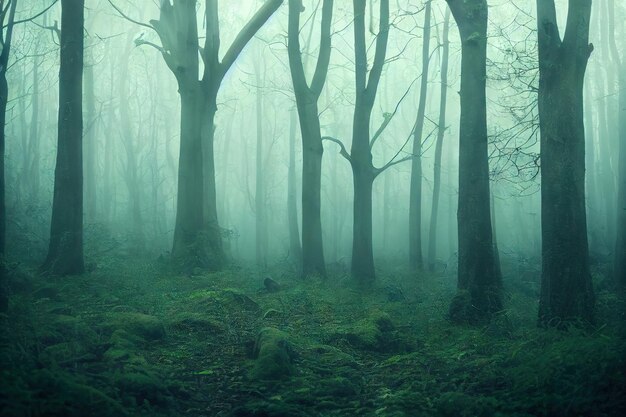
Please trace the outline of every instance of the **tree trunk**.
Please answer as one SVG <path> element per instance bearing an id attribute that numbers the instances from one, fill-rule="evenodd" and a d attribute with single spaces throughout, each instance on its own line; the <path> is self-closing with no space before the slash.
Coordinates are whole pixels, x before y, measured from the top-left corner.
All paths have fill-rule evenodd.
<path id="1" fill-rule="evenodd" d="M 426 1 L 422 43 L 422 68 L 420 94 L 417 115 L 413 135 L 413 154 L 410 183 L 409 212 L 409 259 L 410 267 L 415 270 L 423 268 L 422 239 L 421 227 L 422 219 L 422 137 L 425 118 L 425 114 L 429 72 L 430 56 L 431 10 L 432 0 Z"/>
<path id="2" fill-rule="evenodd" d="M 614 278 L 617 285 L 621 291 L 622 295 L 626 294 L 626 45 L 624 45 L 624 52 L 621 57 L 621 65 L 619 81 L 619 136 L 618 187 L 618 194 L 616 240 L 614 256 Z"/>
<path id="3" fill-rule="evenodd" d="M 433 191 L 429 232 L 428 261 L 428 266 L 431 273 L 435 268 L 437 243 L 437 225 L 439 210 L 439 203 L 441 184 L 441 166 L 443 143 L 446 127 L 447 92 L 448 86 L 449 44 L 449 30 L 450 10 L 446 9 L 444 21 L 442 41 L 441 73 L 440 96 L 440 102 L 437 138 L 435 148 Z"/>
<path id="4" fill-rule="evenodd" d="M 487 127 L 486 118 L 486 59 L 488 8 L 486 0 L 447 0 L 459 28 L 462 44 L 461 89 L 460 94 L 461 108 L 459 148 L 459 192 L 457 217 L 459 249 L 458 282 L 459 294 L 451 306 L 450 315 L 453 320 L 463 322 L 479 322 L 490 317 L 494 313 L 502 309 L 501 283 L 494 251 L 492 228 L 490 216 L 490 200 Z"/>
<path id="5" fill-rule="evenodd" d="M 83 127 L 82 114 L 82 102 L 84 0 L 62 0 L 59 88 L 58 146 L 55 173 L 54 191 L 49 249 L 47 257 L 42 267 L 44 271 L 58 276 L 84 273 L 83 244 L 83 181 L 82 140 Z"/>
<path id="6" fill-rule="evenodd" d="M 542 279 L 539 312 L 539 324 L 561 326 L 568 322 L 580 321 L 592 323 L 594 319 L 594 297 L 589 266 L 585 201 L 585 138 L 583 116 L 583 88 L 586 66 L 592 49 L 588 43 L 591 0 L 570 3 L 565 37 L 560 40 L 554 1 L 538 0 L 539 65 L 540 69 L 539 96 L 539 108 L 541 143 L 541 164 L 542 186 L 541 191 L 542 261 Z"/>
<path id="7" fill-rule="evenodd" d="M 297 270 L 300 270 L 302 265 L 302 252 L 298 222 L 297 203 L 296 168 L 296 154 L 295 149 L 297 122 L 297 114 L 294 108 L 290 113 L 289 142 L 289 156 L 288 179 L 287 202 L 288 221 L 289 227 L 290 251 L 289 253 L 291 261 L 297 266 Z"/>
<path id="8" fill-rule="evenodd" d="M 29 161 L 28 174 L 30 186 L 29 198 L 32 203 L 39 204 L 40 190 L 39 165 L 40 160 L 39 131 L 39 104 L 40 100 L 39 91 L 39 68 L 41 61 L 36 55 L 33 60 L 33 80 L 31 105 L 30 139 L 28 149 Z M 35 51 L 38 51 L 38 46 Z"/>
<path id="9" fill-rule="evenodd" d="M 96 160 L 97 146 L 96 142 L 97 136 L 97 119 L 95 101 L 95 94 L 93 62 L 89 62 L 89 65 L 85 66 L 84 79 L 85 88 L 86 126 L 84 151 L 85 191 L 85 214 L 87 222 L 95 222 L 97 219 L 96 210 L 97 204 L 96 181 Z"/>
<path id="10" fill-rule="evenodd" d="M 361 163 L 353 151 L 353 162 L 352 166 L 354 186 L 354 206 L 353 245 L 351 269 L 353 276 L 362 284 L 371 284 L 375 279 L 375 269 L 373 255 L 372 226 L 372 191 L 374 178 L 373 171 L 370 165 Z"/>
<path id="11" fill-rule="evenodd" d="M 302 268 L 303 276 L 317 275 L 326 276 L 326 270 L 323 247 L 321 217 L 321 172 L 323 149 L 318 108 L 318 101 L 325 83 L 330 59 L 331 47 L 331 38 L 330 34 L 333 4 L 333 0 L 324 0 L 322 11 L 322 16 L 320 42 L 320 50 L 314 75 L 309 85 L 307 81 L 300 48 L 299 36 L 300 26 L 300 14 L 303 9 L 301 0 L 289 0 L 288 53 L 291 74 L 301 128 L 303 160 L 302 183 Z"/>
<path id="12" fill-rule="evenodd" d="M 256 89 L 256 159 L 255 168 L 256 172 L 255 179 L 255 232 L 256 263 L 258 268 L 263 269 L 267 268 L 267 250 L 268 242 L 267 229 L 266 206 L 265 176 L 263 138 L 263 100 L 262 100 L 260 67 L 257 62 L 255 63 L 257 88 Z"/>

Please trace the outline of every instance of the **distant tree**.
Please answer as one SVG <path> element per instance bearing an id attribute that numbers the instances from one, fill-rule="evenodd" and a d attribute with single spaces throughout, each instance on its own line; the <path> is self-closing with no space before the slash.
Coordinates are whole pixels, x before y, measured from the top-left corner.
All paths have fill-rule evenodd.
<path id="1" fill-rule="evenodd" d="M 318 101 L 325 83 L 331 54 L 331 26 L 333 7 L 333 0 L 324 0 L 322 8 L 322 14 L 320 48 L 315 71 L 310 83 L 307 80 L 303 63 L 299 37 L 300 29 L 300 15 L 303 10 L 302 0 L 289 0 L 288 49 L 289 62 L 300 123 L 303 148 L 302 203 L 302 271 L 304 276 L 317 274 L 325 275 L 326 271 L 323 248 L 321 218 L 321 172 L 323 149 L 318 106 Z"/>
<path id="2" fill-rule="evenodd" d="M 84 32 L 84 0 L 62 0 L 60 51 L 59 92 L 58 138 L 51 226 L 48 254 L 41 269 L 55 275 L 70 275 L 84 273 L 83 244 L 83 170 L 82 147 L 83 124 L 82 113 L 82 92 Z"/>
<path id="3" fill-rule="evenodd" d="M 437 225 L 441 184 L 441 165 L 443 145 L 443 140 L 445 135 L 446 125 L 447 96 L 448 84 L 449 48 L 449 34 L 450 12 L 448 7 L 445 13 L 442 40 L 441 65 L 440 73 L 441 78 L 440 89 L 440 104 L 439 111 L 438 130 L 435 148 L 434 170 L 433 181 L 433 192 L 431 210 L 429 233 L 428 255 L 428 267 L 430 271 L 434 271 L 436 260 L 437 234 Z"/>
<path id="4" fill-rule="evenodd" d="M 179 158 L 177 206 L 172 258 L 185 268 L 200 267 L 215 270 L 223 266 L 225 259 L 217 214 L 214 148 L 215 115 L 217 111 L 217 95 L 224 77 L 249 41 L 282 4 L 282 0 L 267 0 L 263 5 L 240 31 L 220 62 L 220 32 L 218 10 L 218 0 L 205 0 L 204 46 L 199 45 L 196 0 L 161 0 L 159 20 L 150 20 L 150 25 L 138 22 L 128 17 L 109 0 L 115 9 L 127 19 L 156 31 L 161 41 L 161 46 L 139 38 L 137 45 L 144 44 L 155 47 L 162 55 L 165 62 L 176 78 L 181 99 L 180 149 Z"/>
<path id="5" fill-rule="evenodd" d="M 594 297 L 589 266 L 585 197 L 585 135 L 583 117 L 583 86 L 586 67 L 593 48 L 589 43 L 589 26 L 592 0 L 569 1 L 567 25 L 562 39 L 559 33 L 556 9 L 554 0 L 537 0 L 537 18 L 540 80 L 539 85 L 539 108 L 541 143 L 541 170 L 542 180 L 541 195 L 542 217 L 542 280 L 539 313 L 539 325 L 559 325 L 576 320 L 594 322 Z"/>
<path id="6" fill-rule="evenodd" d="M 465 322 L 480 322 L 502 309 L 501 281 L 493 244 L 493 235 L 490 214 L 490 201 L 487 124 L 486 115 L 486 64 L 488 5 L 486 0 L 446 0 L 459 29 L 462 46 L 461 83 L 460 95 L 461 107 L 459 147 L 459 190 L 457 219 L 458 223 L 458 294 L 453 301 L 450 310 L 450 316 L 454 321 Z"/>
<path id="7" fill-rule="evenodd" d="M 422 154 L 422 137 L 425 119 L 426 102 L 428 89 L 428 82 L 430 58 L 431 11 L 432 7 L 432 0 L 428 0 L 425 5 L 423 34 L 422 39 L 422 52 L 421 61 L 422 69 L 418 107 L 415 124 L 413 132 L 413 157 L 411 165 L 410 190 L 409 203 L 409 264 L 412 269 L 423 269 L 422 241 L 422 183 L 423 177 L 421 152 Z"/>
<path id="8" fill-rule="evenodd" d="M 8 307 L 8 300 L 5 263 L 4 259 L 6 248 L 6 207 L 5 198 L 6 194 L 5 173 L 5 138 L 6 114 L 9 90 L 7 79 L 7 72 L 13 33 L 17 0 L 8 0 L 6 5 L 4 0 L 0 0 L 0 112 L 0 312 L 6 311 Z M 6 19 L 6 30 L 5 27 L 5 18 Z"/>

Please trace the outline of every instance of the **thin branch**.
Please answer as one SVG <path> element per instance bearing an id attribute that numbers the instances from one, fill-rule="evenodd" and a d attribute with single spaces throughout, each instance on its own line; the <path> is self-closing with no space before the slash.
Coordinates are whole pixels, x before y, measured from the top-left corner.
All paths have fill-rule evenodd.
<path id="1" fill-rule="evenodd" d="M 340 153 L 347 161 L 351 163 L 351 157 L 349 153 L 347 152 L 346 148 L 342 142 L 338 139 L 329 136 L 325 136 L 321 138 L 323 139 L 321 140 L 327 140 L 335 143 L 339 145 L 340 147 Z"/>
<path id="2" fill-rule="evenodd" d="M 396 114 L 398 110 L 400 105 L 404 100 L 406 98 L 417 78 L 412 81 L 403 95 L 397 103 L 394 110 L 391 114 L 388 113 L 384 115 L 384 120 L 380 127 L 377 130 L 373 136 L 370 142 L 370 149 L 372 149 L 375 143 L 387 127 Z"/>
<path id="3" fill-rule="evenodd" d="M 14 22 L 14 26 L 15 25 L 23 23 L 30 22 L 46 13 L 49 10 L 57 3 L 58 3 L 58 0 L 54 0 L 51 5 L 46 8 L 32 17 Z M 6 27 L 7 26 L 3 27 L 6 28 Z"/>
<path id="4" fill-rule="evenodd" d="M 393 166 L 413 159 L 415 155 L 410 155 L 398 160 L 390 160 L 387 164 L 380 168 L 375 168 L 375 172 L 374 175 L 377 176 L 389 168 Z"/>
<path id="5" fill-rule="evenodd" d="M 110 5 L 119 13 L 121 17 L 133 23 L 156 31 L 154 27 L 146 23 L 141 22 L 134 19 L 133 19 L 124 13 L 119 7 L 114 4 L 112 0 L 107 0 Z"/>

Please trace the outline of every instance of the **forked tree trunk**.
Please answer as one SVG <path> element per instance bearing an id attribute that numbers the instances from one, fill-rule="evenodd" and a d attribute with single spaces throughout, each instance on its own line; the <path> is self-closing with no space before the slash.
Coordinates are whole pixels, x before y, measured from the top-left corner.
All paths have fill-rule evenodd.
<path id="1" fill-rule="evenodd" d="M 486 58 L 488 7 L 486 0 L 447 0 L 460 32 L 462 48 L 461 83 L 460 97 L 461 107 L 459 151 L 459 191 L 457 219 L 459 248 L 458 253 L 458 284 L 459 294 L 451 306 L 450 315 L 453 320 L 464 322 L 478 322 L 488 318 L 502 308 L 501 283 L 493 245 L 493 238 L 490 214 L 490 200 L 487 127 L 486 116 Z"/>
<path id="2" fill-rule="evenodd" d="M 594 322 L 594 297 L 589 266 L 585 201 L 585 138 L 583 116 L 583 88 L 585 71 L 592 48 L 588 43 L 591 0 L 570 2 L 565 36 L 561 41 L 557 21 L 554 0 L 537 0 L 538 13 L 539 61 L 540 74 L 539 89 L 539 108 L 542 162 L 541 166 L 542 184 L 541 193 L 542 257 L 542 279 L 539 312 L 539 324 L 560 326 L 573 321 Z"/>
<path id="3" fill-rule="evenodd" d="M 302 176 L 302 270 L 303 276 L 319 275 L 326 276 L 326 270 L 323 247 L 321 217 L 321 173 L 323 149 L 318 107 L 318 101 L 325 83 L 330 59 L 331 47 L 330 27 L 332 18 L 333 0 L 324 0 L 322 8 L 322 16 L 320 40 L 320 50 L 314 74 L 310 83 L 306 79 L 299 39 L 300 23 L 300 14 L 303 9 L 301 0 L 289 0 L 288 53 L 290 68 L 300 123 L 302 142 L 303 161 Z"/>
<path id="4" fill-rule="evenodd" d="M 83 175 L 82 142 L 83 125 L 82 114 L 82 92 L 84 28 L 84 0 L 62 0 L 61 34 L 60 51 L 58 141 L 50 238 L 48 255 L 41 269 L 55 275 L 69 275 L 84 273 L 83 244 Z"/>

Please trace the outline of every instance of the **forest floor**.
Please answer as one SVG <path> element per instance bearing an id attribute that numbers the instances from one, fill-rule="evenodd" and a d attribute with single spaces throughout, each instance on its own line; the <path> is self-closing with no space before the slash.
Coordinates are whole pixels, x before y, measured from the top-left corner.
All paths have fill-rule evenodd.
<path id="1" fill-rule="evenodd" d="M 14 266 L 10 279 L 12 295 L 9 313 L 0 318 L 3 327 L 0 363 L 0 416 L 173 416 L 622 416 L 626 410 L 626 345 L 618 323 L 624 321 L 622 304 L 609 291 L 597 290 L 599 325 L 594 329 L 561 331 L 536 329 L 537 283 L 510 279 L 505 282 L 507 309 L 488 325 L 477 327 L 455 326 L 447 320 L 446 313 L 455 289 L 454 278 L 431 275 L 413 277 L 405 271 L 381 272 L 375 287 L 363 292 L 344 274 L 304 282 L 291 273 L 274 271 L 262 276 L 252 269 L 234 268 L 218 273 L 176 277 L 158 262 L 103 260 L 94 271 L 81 276 L 61 278 L 39 277 L 22 266 Z M 269 274 L 281 287 L 266 289 L 263 280 Z"/>

